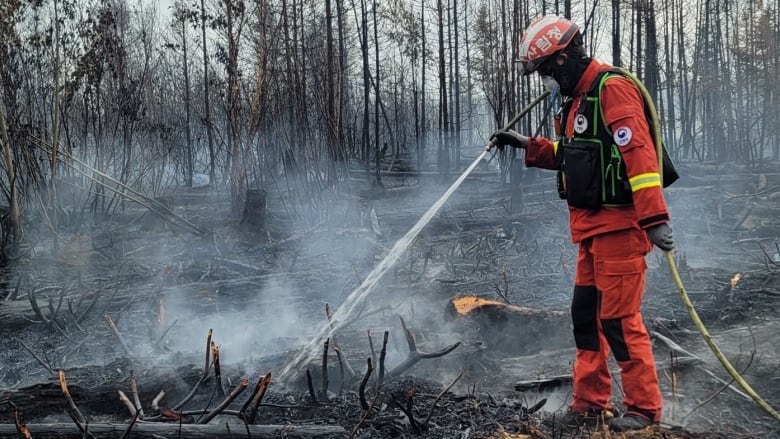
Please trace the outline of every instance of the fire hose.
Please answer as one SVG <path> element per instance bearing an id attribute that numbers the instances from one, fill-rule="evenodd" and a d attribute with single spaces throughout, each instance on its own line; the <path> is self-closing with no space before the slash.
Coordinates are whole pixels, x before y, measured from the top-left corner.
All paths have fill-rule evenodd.
<path id="1" fill-rule="evenodd" d="M 701 320 L 685 288 L 677 268 L 674 258 L 673 251 L 665 251 L 665 257 L 675 284 L 680 294 L 682 300 L 692 320 L 702 335 L 706 343 L 729 374 L 758 405 L 775 419 L 780 421 L 780 414 L 765 401 L 744 379 L 722 352 L 710 335 L 706 327 Z M 663 176 L 663 147 L 658 116 L 651 96 L 643 84 L 635 76 L 625 69 L 619 69 L 621 73 L 630 79 L 640 89 L 648 108 L 649 115 L 652 121 L 653 137 L 655 141 L 659 163 L 659 173 Z"/>
<path id="2" fill-rule="evenodd" d="M 508 122 L 503 128 L 503 130 L 508 130 L 513 126 L 529 112 L 551 94 L 551 90 L 546 90 L 536 98 L 516 115 L 513 119 Z M 490 150 L 493 145 L 492 143 L 487 145 L 486 150 Z"/>

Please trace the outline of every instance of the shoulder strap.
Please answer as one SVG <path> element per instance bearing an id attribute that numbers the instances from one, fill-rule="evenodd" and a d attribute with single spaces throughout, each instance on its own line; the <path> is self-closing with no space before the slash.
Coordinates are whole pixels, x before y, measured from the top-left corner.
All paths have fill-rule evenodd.
<path id="1" fill-rule="evenodd" d="M 650 126 L 650 131 L 651 137 L 655 143 L 659 164 L 659 170 L 662 176 L 663 187 L 667 187 L 679 178 L 679 177 L 664 144 L 661 134 L 660 120 L 659 120 L 653 103 L 649 94 L 642 83 L 634 76 L 626 70 L 618 68 L 606 69 L 594 82 L 598 82 L 599 110 L 602 122 L 607 131 L 610 132 L 609 128 L 604 121 L 603 109 L 600 103 L 600 96 L 605 82 L 611 75 L 616 74 L 621 76 L 631 81 L 638 90 L 642 98 L 645 116 Z"/>
<path id="2" fill-rule="evenodd" d="M 598 96 L 600 99 L 601 90 L 606 79 L 612 76 L 618 75 L 623 76 L 619 70 L 615 69 L 607 69 L 598 73 L 594 80 L 593 80 L 587 93 L 590 96 Z"/>

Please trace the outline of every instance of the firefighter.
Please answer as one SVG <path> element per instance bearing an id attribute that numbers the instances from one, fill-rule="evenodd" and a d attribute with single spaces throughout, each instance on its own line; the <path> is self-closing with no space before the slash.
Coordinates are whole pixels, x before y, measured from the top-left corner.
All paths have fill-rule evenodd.
<path id="1" fill-rule="evenodd" d="M 640 310 L 645 284 L 646 254 L 652 251 L 653 243 L 665 252 L 674 249 L 669 213 L 662 192 L 663 181 L 643 97 L 636 83 L 609 64 L 587 56 L 578 26 L 565 18 L 547 16 L 535 20 L 523 34 L 520 44 L 520 67 L 525 75 L 538 71 L 547 87 L 557 87 L 565 99 L 556 120 L 560 121 L 556 140 L 526 137 L 511 129 L 495 131 L 490 140 L 497 147 L 509 146 L 525 149 L 526 166 L 558 171 L 558 192 L 569 204 L 571 240 L 579 246 L 571 309 L 576 355 L 573 368 L 573 401 L 560 422 L 571 429 L 608 422 L 613 431 L 637 430 L 659 423 L 662 411 L 662 398 L 650 340 Z M 612 384 L 607 360 L 611 351 L 620 368 L 625 406 L 622 417 L 615 417 L 610 400 Z"/>

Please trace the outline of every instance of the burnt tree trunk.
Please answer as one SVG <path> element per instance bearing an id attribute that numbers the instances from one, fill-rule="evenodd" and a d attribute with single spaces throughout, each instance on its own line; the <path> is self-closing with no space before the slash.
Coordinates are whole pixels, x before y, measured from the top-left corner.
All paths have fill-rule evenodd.
<path id="1" fill-rule="evenodd" d="M 146 212 L 143 224 L 145 229 L 150 230 L 158 230 L 156 231 L 166 230 L 170 227 L 168 221 L 160 216 L 150 212 Z M 154 198 L 155 202 L 172 212 L 174 208 L 174 202 L 173 197 L 167 196 L 163 196 Z"/>
<path id="2" fill-rule="evenodd" d="M 247 190 L 246 193 L 245 207 L 242 215 L 241 224 L 245 226 L 250 226 L 251 229 L 256 231 L 265 229 L 265 221 L 267 213 L 267 193 L 263 190 Z"/>
<path id="3" fill-rule="evenodd" d="M 483 341 L 492 349 L 518 355 L 536 352 L 540 350 L 567 347 L 571 345 L 570 318 L 566 312 L 517 306 L 475 296 L 460 296 L 451 300 L 445 311 L 445 316 L 456 321 L 460 319 L 466 319 L 478 324 Z"/>

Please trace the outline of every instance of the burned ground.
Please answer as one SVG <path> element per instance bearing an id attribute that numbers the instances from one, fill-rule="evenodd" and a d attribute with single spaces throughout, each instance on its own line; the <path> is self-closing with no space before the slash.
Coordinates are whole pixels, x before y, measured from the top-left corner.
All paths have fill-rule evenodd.
<path id="1" fill-rule="evenodd" d="M 130 409 L 118 399 L 119 389 L 131 396 L 131 372 L 137 385 L 137 393 L 147 421 L 198 422 L 247 379 L 247 388 L 211 424 L 235 423 L 253 387 L 270 371 L 272 381 L 258 408 L 254 424 L 289 426 L 273 435 L 379 438 L 505 438 L 614 437 L 605 431 L 561 432 L 552 421 L 564 411 L 571 390 L 566 380 L 573 356 L 567 312 L 576 252 L 569 240 L 565 205 L 556 197 L 553 180 L 546 174 L 524 185 L 522 195 L 512 194 L 497 179 L 497 173 L 479 171 L 470 177 L 357 308 L 359 312 L 328 340 L 327 390 L 323 384 L 322 347 L 285 377 L 277 377 L 298 351 L 327 325 L 326 305 L 336 310 L 446 188 L 432 176 L 386 177 L 383 189 L 356 180 L 353 194 L 334 194 L 314 201 L 321 206 L 317 220 L 293 220 L 293 196 L 271 191 L 266 229 L 260 233 L 228 218 L 225 194 L 193 189 L 172 194 L 175 212 L 208 232 L 200 237 L 132 207 L 104 219 L 77 212 L 69 214 L 56 241 L 43 226 L 27 228 L 29 245 L 5 266 L 0 297 L 3 323 L 0 408 L 4 423 L 13 423 L 15 412 L 30 425 L 72 423 L 56 372 L 63 370 L 73 400 L 90 424 L 131 424 Z M 737 369 L 774 408 L 780 406 L 777 308 L 780 304 L 779 173 L 696 166 L 682 167 L 684 178 L 667 192 L 679 249 L 677 258 L 683 280 L 705 324 Z M 778 422 L 761 410 L 723 371 L 687 315 L 660 253 L 649 254 L 648 286 L 643 311 L 653 339 L 666 404 L 662 428 L 624 437 L 706 438 L 771 437 L 778 434 Z M 540 317 L 517 320 L 462 316 L 447 310 L 453 298 L 470 295 L 529 308 Z M 406 360 L 409 352 L 401 318 L 420 352 L 435 352 L 459 342 L 457 349 L 439 358 L 421 360 L 395 376 L 390 373 Z M 207 379 L 202 379 L 209 329 L 221 360 L 221 395 L 211 365 Z M 378 382 L 383 334 L 389 334 L 382 386 Z M 375 369 L 365 386 L 365 411 L 359 393 L 369 357 Z M 293 430 L 306 425 L 342 427 L 342 432 Z M 356 373 L 350 378 L 332 347 L 337 346 Z M 155 410 L 151 402 L 163 389 L 166 393 Z M 514 390 L 517 382 L 531 383 L 524 391 Z M 615 383 L 615 404 L 620 400 L 620 383 Z M 309 371 L 313 392 L 308 389 L 305 371 Z"/>

